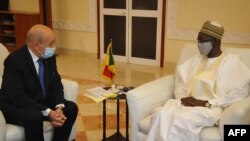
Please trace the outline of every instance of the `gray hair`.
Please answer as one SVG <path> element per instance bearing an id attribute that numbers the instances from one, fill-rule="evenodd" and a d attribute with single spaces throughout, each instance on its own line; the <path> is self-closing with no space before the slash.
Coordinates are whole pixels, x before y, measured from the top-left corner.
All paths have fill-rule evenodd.
<path id="1" fill-rule="evenodd" d="M 37 30 L 35 31 L 29 31 L 26 36 L 26 42 L 28 43 L 36 41 L 37 42 L 42 43 L 44 39 L 44 33 L 41 31 Z"/>

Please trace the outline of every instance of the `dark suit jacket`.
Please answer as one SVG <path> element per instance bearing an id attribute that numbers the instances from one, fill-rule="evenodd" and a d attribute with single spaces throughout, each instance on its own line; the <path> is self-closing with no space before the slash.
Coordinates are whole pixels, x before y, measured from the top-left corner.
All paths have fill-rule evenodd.
<path id="1" fill-rule="evenodd" d="M 0 109 L 4 112 L 8 112 L 9 108 L 24 107 L 34 107 L 41 111 L 55 106 L 58 104 L 64 104 L 63 84 L 62 86 L 60 75 L 58 73 L 56 65 L 56 60 L 55 56 L 44 60 L 44 72 L 45 80 L 46 97 L 43 95 L 41 86 L 40 85 L 39 78 L 37 73 L 31 56 L 26 45 L 18 50 L 12 53 L 5 59 L 4 64 L 4 69 L 2 85 L 0 93 Z"/>

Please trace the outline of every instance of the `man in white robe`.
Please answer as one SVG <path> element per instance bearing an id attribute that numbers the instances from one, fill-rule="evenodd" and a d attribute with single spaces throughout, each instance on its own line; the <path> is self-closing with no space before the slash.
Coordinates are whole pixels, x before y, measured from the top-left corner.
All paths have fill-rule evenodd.
<path id="1" fill-rule="evenodd" d="M 156 109 L 152 117 L 151 127 L 147 136 L 147 141 L 199 141 L 199 134 L 203 128 L 216 125 L 224 108 L 239 100 L 240 100 L 248 96 L 250 77 L 250 71 L 241 60 L 240 56 L 222 53 L 221 48 L 220 50 L 221 41 L 224 31 L 223 27 L 214 22 L 206 21 L 203 25 L 198 36 L 198 46 L 200 54 L 192 57 L 188 60 L 178 66 L 176 70 L 175 87 L 175 99 L 169 99 L 162 108 Z"/>

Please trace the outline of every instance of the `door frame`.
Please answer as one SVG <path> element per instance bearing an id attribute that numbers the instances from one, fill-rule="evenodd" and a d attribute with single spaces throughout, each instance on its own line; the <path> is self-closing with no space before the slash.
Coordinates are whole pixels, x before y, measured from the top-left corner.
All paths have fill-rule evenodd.
<path id="1" fill-rule="evenodd" d="M 165 29 L 166 17 L 167 13 L 166 15 L 167 0 L 162 0 L 162 22 L 161 27 L 162 25 L 161 30 L 161 37 L 160 54 L 160 67 L 164 67 L 164 63 L 165 41 Z M 99 51 L 101 51 L 100 47 L 101 47 L 100 28 L 100 0 L 97 0 L 97 41 L 98 39 L 97 44 L 98 42 L 97 47 L 97 58 L 100 59 L 101 57 L 101 52 Z"/>
<path id="2" fill-rule="evenodd" d="M 40 19 L 41 23 L 48 26 L 52 28 L 52 13 L 51 0 L 39 0 L 39 7 Z"/>

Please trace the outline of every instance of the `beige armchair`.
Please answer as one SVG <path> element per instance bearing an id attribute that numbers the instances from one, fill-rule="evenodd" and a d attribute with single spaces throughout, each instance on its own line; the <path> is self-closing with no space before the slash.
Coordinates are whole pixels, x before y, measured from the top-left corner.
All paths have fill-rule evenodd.
<path id="1" fill-rule="evenodd" d="M 0 113 L 0 141 L 25 141 L 24 130 L 22 127 L 10 124 L 7 124 L 3 116 L 1 110 Z M 62 81 L 64 88 L 65 97 L 68 101 L 69 100 L 76 102 L 79 87 L 78 83 L 71 80 L 62 79 Z M 9 53 L 5 47 L 0 43 L 0 89 L 1 87 L 2 80 L 3 66 L 3 62 Z M 50 124 L 49 122 L 44 122 L 44 133 L 45 141 L 51 141 L 53 133 L 53 128 Z M 69 139 L 70 141 L 75 139 L 76 133 L 76 125 L 75 123 L 72 129 L 71 134 Z"/>
<path id="2" fill-rule="evenodd" d="M 127 93 L 127 100 L 129 108 L 129 113 L 131 125 L 130 140 L 133 141 L 144 141 L 150 128 L 151 113 L 154 109 L 163 105 L 169 98 L 173 98 L 174 82 L 174 74 L 172 74 L 142 85 L 132 90 Z M 200 141 L 223 141 L 223 129 L 225 124 L 250 124 L 250 95 L 247 98 L 238 102 L 233 104 L 224 111 L 221 118 L 218 126 L 211 127 L 203 129 L 200 135 Z M 235 54 L 240 54 L 243 60 L 247 65 L 250 69 L 250 48 L 240 48 L 226 47 L 222 48 L 225 52 L 229 52 Z M 198 52 L 197 46 L 194 44 L 186 44 L 181 50 L 177 64 L 181 63 Z"/>

